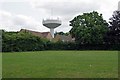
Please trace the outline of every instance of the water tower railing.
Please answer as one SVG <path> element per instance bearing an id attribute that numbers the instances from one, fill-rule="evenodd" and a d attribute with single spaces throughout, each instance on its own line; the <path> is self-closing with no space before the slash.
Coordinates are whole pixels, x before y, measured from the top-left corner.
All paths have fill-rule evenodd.
<path id="1" fill-rule="evenodd" d="M 45 21 L 44 19 L 42 23 L 44 24 L 51 23 L 56 23 L 61 24 L 61 20 L 57 20 L 53 19 L 55 20 L 51 19 L 46 19 Z"/>

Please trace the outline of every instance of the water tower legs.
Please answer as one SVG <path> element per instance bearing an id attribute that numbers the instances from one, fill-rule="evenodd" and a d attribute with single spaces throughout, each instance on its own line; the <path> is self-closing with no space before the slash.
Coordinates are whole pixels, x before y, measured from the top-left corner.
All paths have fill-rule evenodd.
<path id="1" fill-rule="evenodd" d="M 51 27 L 50 32 L 51 34 L 54 39 L 54 29 L 52 28 Z"/>

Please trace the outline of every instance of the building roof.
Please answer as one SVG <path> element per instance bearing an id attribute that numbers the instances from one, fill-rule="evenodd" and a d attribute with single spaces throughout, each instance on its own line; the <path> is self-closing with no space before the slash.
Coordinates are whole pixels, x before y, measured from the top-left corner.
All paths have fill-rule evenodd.
<path id="1" fill-rule="evenodd" d="M 75 40 L 70 36 L 72 35 L 65 36 L 67 35 L 60 35 L 58 34 L 54 37 L 58 40 L 60 40 L 64 42 L 73 42 Z"/>
<path id="2" fill-rule="evenodd" d="M 43 37 L 47 37 L 48 34 L 50 34 L 50 32 L 43 32 L 41 33 Z"/>
<path id="3" fill-rule="evenodd" d="M 51 33 L 49 32 L 41 32 L 33 31 L 25 29 L 21 29 L 20 32 L 29 32 L 36 36 L 43 38 L 45 38 L 51 40 L 53 39 Z M 54 41 L 60 41 L 58 40 L 65 42 L 74 42 L 74 38 L 71 37 L 71 35 L 65 36 L 67 35 L 61 35 L 57 34 L 54 39 Z"/>
<path id="4" fill-rule="evenodd" d="M 38 36 L 43 38 L 47 38 L 48 34 L 50 34 L 51 36 L 52 38 L 52 35 L 49 33 L 51 32 L 41 32 L 33 31 L 25 29 L 21 29 L 20 32 L 26 32 L 24 31 L 32 33 L 33 35 Z"/>

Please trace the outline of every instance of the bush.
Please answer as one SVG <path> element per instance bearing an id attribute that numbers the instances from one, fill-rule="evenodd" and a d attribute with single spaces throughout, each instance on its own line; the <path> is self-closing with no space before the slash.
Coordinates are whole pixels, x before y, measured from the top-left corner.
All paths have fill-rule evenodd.
<path id="1" fill-rule="evenodd" d="M 2 39 L 2 48 L 3 52 L 7 52 L 22 51 L 33 51 L 40 50 L 44 50 L 44 43 L 42 39 L 36 36 L 34 36 L 26 32 L 20 33 L 14 33 L 16 32 L 11 33 L 7 32 L 3 32 Z"/>
<path id="2" fill-rule="evenodd" d="M 61 42 L 63 41 L 54 42 L 44 39 L 42 39 L 36 36 L 33 36 L 32 34 L 25 32 L 20 33 L 14 32 L 3 32 L 2 39 L 2 51 L 5 52 L 14 52 L 29 51 L 34 51 L 49 50 L 120 50 L 120 44 L 106 44 L 108 43 L 102 44 L 83 44 L 72 42 Z"/>

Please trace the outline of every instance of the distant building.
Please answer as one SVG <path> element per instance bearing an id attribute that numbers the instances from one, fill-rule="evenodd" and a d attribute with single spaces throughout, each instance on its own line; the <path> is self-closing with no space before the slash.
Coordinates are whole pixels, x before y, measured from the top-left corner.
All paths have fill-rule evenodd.
<path id="1" fill-rule="evenodd" d="M 50 40 L 52 40 L 52 36 L 50 32 L 38 32 L 29 30 L 23 29 L 21 29 L 20 32 L 28 32 L 36 36 Z"/>
<path id="2" fill-rule="evenodd" d="M 54 41 L 58 41 L 69 42 L 74 42 L 75 40 L 75 38 L 71 38 L 73 37 L 71 35 L 65 36 L 67 35 L 61 35 L 57 34 L 54 39 Z"/>
<path id="3" fill-rule="evenodd" d="M 38 32 L 25 29 L 21 29 L 20 32 L 28 32 L 34 35 L 42 38 L 47 39 L 51 41 L 52 40 L 55 42 L 59 41 L 68 42 L 74 42 L 75 40 L 75 38 L 72 38 L 71 35 L 65 36 L 67 35 L 60 35 L 58 34 L 53 38 L 50 32 Z"/>

